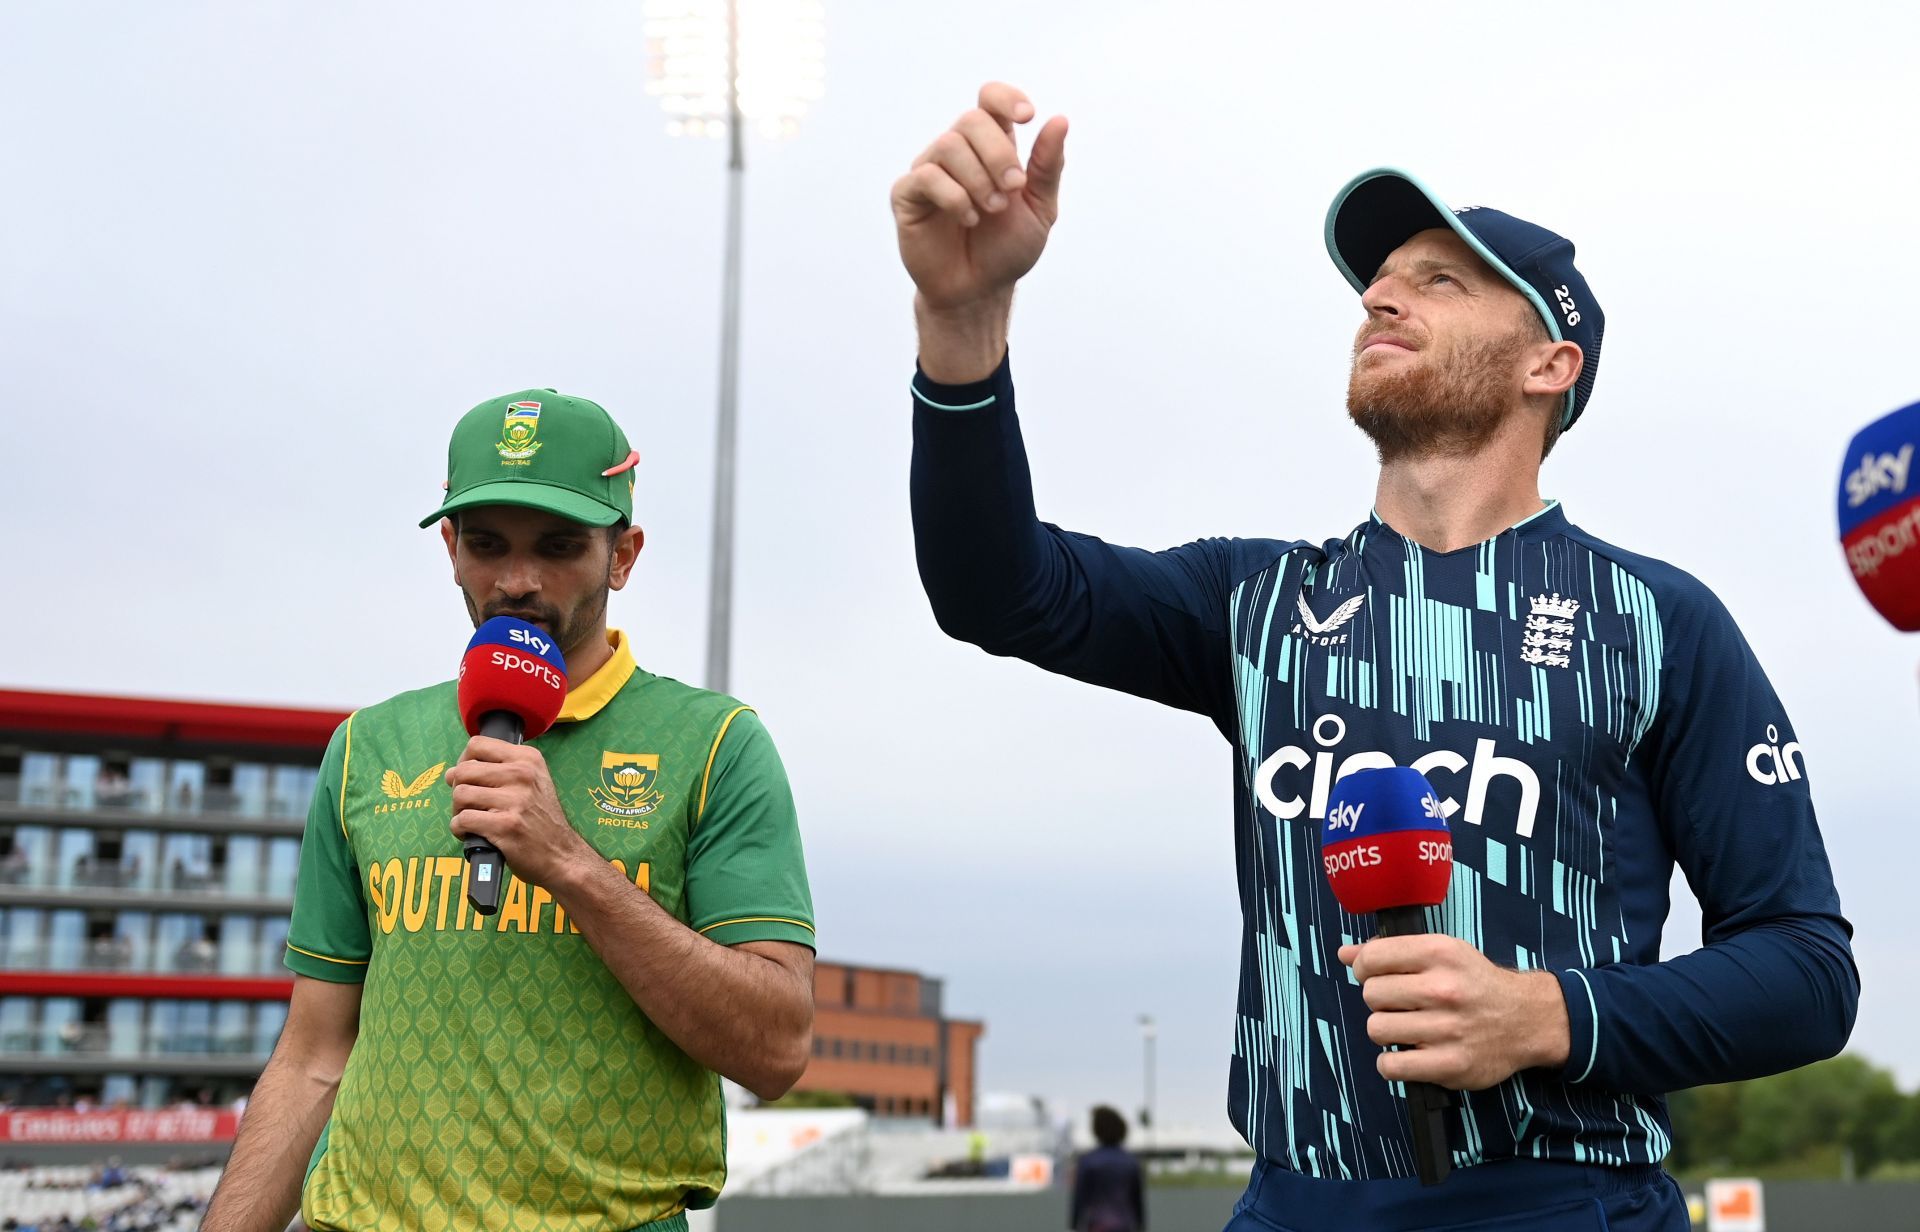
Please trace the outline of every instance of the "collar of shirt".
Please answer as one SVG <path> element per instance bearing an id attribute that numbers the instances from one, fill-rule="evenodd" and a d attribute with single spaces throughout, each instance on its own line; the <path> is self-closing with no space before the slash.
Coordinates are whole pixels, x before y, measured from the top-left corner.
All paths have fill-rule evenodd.
<path id="1" fill-rule="evenodd" d="M 1370 511 L 1369 519 L 1348 536 L 1350 547 L 1362 533 L 1372 527 L 1378 527 L 1392 533 L 1393 539 L 1410 548 L 1418 547 L 1431 557 L 1440 558 L 1482 550 L 1489 544 L 1509 534 L 1515 534 L 1522 538 L 1550 536 L 1564 530 L 1568 523 L 1560 503 L 1557 499 L 1547 498 L 1539 510 L 1523 518 L 1500 533 L 1485 540 L 1444 553 L 1427 548 L 1408 538 L 1383 519 L 1376 509 Z"/>
<path id="2" fill-rule="evenodd" d="M 622 630 L 610 629 L 607 636 L 612 652 L 610 658 L 587 679 L 569 691 L 556 722 L 579 722 L 591 718 L 607 705 L 637 670 L 627 637 Z"/>

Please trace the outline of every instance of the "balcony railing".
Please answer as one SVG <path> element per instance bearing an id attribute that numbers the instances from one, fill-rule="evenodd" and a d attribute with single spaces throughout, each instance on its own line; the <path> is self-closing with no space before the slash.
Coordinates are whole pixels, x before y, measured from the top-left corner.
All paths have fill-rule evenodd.
<path id="1" fill-rule="evenodd" d="M 0 804 L 50 811 L 133 817 L 158 814 L 297 819 L 305 818 L 309 804 L 309 794 L 278 791 L 242 793 L 226 787 L 174 789 L 114 785 L 77 786 L 63 781 L 24 783 L 20 775 L 0 775 Z"/>
<path id="2" fill-rule="evenodd" d="M 94 889 L 125 890 L 131 892 L 229 894 L 238 897 L 290 898 L 293 893 L 297 873 L 288 867 L 277 870 L 214 868 L 203 871 L 174 866 L 152 871 L 123 865 L 97 863 L 84 859 L 63 867 L 56 863 L 23 858 L 10 862 L 0 861 L 0 885 L 37 889 Z"/>
<path id="3" fill-rule="evenodd" d="M 170 948 L 149 947 L 143 956 L 131 940 L 100 939 L 83 943 L 43 941 L 15 942 L 0 950 L 0 970 L 27 971 L 86 971 L 137 974 L 188 974 L 250 976 L 284 974 L 285 943 L 191 942 Z"/>
<path id="4" fill-rule="evenodd" d="M 37 1056 L 56 1055 L 95 1057 L 133 1057 L 166 1055 L 253 1057 L 264 1059 L 273 1042 L 253 1030 L 222 1032 L 208 1029 L 162 1031 L 136 1028 L 119 1030 L 109 1024 L 71 1022 L 60 1026 L 0 1031 L 0 1053 Z"/>

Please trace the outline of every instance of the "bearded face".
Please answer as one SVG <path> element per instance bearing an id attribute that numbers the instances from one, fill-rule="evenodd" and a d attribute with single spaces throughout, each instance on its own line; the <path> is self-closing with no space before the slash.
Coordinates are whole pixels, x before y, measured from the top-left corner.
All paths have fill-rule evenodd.
<path id="1" fill-rule="evenodd" d="M 455 551 L 455 577 L 475 626 L 501 614 L 524 619 L 551 634 L 570 661 L 603 634 L 609 590 L 614 588 L 614 537 L 607 528 L 588 527 L 543 511 L 510 506 L 487 506 L 463 511 L 449 540 Z"/>
<path id="2" fill-rule="evenodd" d="M 1522 355 L 1535 340 L 1529 329 L 1517 327 L 1496 335 L 1443 340 L 1417 334 L 1399 320 L 1370 320 L 1357 335 L 1347 398 L 1348 415 L 1375 443 L 1382 465 L 1413 457 L 1470 455 L 1486 445 L 1512 414 L 1521 413 L 1517 395 Z"/>

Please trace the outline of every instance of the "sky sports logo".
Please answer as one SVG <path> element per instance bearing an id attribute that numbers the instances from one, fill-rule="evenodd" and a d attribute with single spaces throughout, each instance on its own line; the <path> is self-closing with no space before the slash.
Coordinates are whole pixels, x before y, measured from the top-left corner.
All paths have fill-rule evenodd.
<path id="1" fill-rule="evenodd" d="M 507 672 L 519 673 L 532 676 L 553 688 L 563 690 L 567 687 L 564 677 L 543 659 L 528 657 L 512 650 L 496 649 L 491 653 L 490 660 L 493 666 Z"/>
<path id="2" fill-rule="evenodd" d="M 1327 834 L 1330 838 L 1343 829 L 1350 836 L 1358 830 L 1367 803 L 1338 803 L 1328 813 L 1326 819 Z M 1445 816 L 1437 797 L 1429 794 L 1421 797 L 1420 804 L 1422 814 L 1426 819 L 1444 823 Z"/>
<path id="3" fill-rule="evenodd" d="M 541 636 L 537 630 L 530 628 L 515 627 L 508 631 L 510 640 L 530 647 L 543 657 L 550 656 L 553 648 L 552 643 Z"/>
<path id="4" fill-rule="evenodd" d="M 1887 561 L 1902 555 L 1913 547 L 1920 534 L 1920 506 L 1915 506 L 1904 514 L 1874 531 L 1846 544 L 1846 552 L 1850 566 L 1856 578 L 1873 577 Z"/>
<path id="5" fill-rule="evenodd" d="M 1323 853 L 1323 867 L 1330 878 L 1358 868 L 1375 867 L 1385 863 L 1379 844 L 1366 844 Z M 1417 844 L 1416 857 L 1423 865 L 1445 864 L 1452 865 L 1451 839 L 1422 839 Z"/>
<path id="6" fill-rule="evenodd" d="M 1849 508 L 1858 508 L 1883 490 L 1898 493 L 1905 492 L 1914 448 L 1913 443 L 1907 443 L 1896 453 L 1864 454 L 1858 467 L 1845 477 Z"/>

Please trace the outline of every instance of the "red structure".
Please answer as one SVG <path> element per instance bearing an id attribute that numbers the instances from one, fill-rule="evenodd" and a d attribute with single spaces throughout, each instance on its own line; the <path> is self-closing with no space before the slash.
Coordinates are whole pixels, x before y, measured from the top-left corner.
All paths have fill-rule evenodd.
<path id="1" fill-rule="evenodd" d="M 293 982 L 280 962 L 305 816 L 319 759 L 343 712 L 0 689 L 0 1105 L 7 1105 L 0 1137 L 12 1142 L 76 1140 L 70 1135 L 120 1142 L 230 1139 L 233 1102 L 248 1092 L 277 1036 Z"/>

